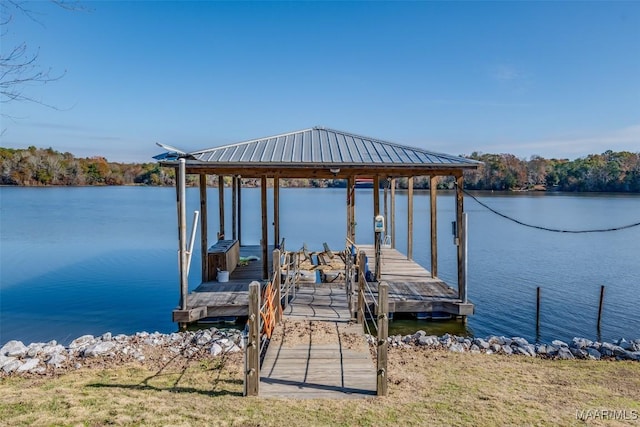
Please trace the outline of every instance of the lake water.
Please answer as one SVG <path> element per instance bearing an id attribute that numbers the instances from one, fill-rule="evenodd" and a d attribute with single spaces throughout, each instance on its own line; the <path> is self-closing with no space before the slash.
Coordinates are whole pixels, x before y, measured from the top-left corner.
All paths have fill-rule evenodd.
<path id="1" fill-rule="evenodd" d="M 56 340 L 65 343 L 82 334 L 129 333 L 145 331 L 175 332 L 170 313 L 178 303 L 177 234 L 175 188 L 131 187 L 33 188 L 1 187 L 0 198 L 0 345 L 13 338 L 26 342 Z M 601 339 L 640 338 L 640 227 L 608 233 L 578 234 L 553 233 L 523 227 L 492 214 L 469 198 L 465 198 L 465 209 L 469 216 L 468 296 L 476 304 L 476 314 L 470 317 L 466 329 L 458 322 L 396 322 L 390 327 L 407 332 L 422 329 L 430 333 L 467 333 L 482 337 L 494 333 L 536 340 L 535 317 L 536 286 L 542 287 L 540 341 L 569 340 L 575 336 L 597 339 L 596 323 L 600 285 L 606 285 Z M 607 228 L 640 221 L 640 195 L 512 194 L 481 193 L 477 196 L 491 207 L 525 222 L 554 228 L 571 229 Z M 346 226 L 345 189 L 281 189 L 281 235 L 286 237 L 289 250 L 307 243 L 312 250 L 319 250 L 323 241 L 337 249 L 343 246 Z M 450 231 L 455 209 L 454 194 L 444 193 L 438 195 L 439 277 L 456 287 L 456 251 Z M 429 193 L 418 192 L 415 199 L 414 260 L 429 268 Z M 259 189 L 243 189 L 243 244 L 258 244 L 260 237 Z M 371 244 L 372 190 L 357 190 L 357 241 Z M 396 248 L 406 252 L 406 195 L 400 191 L 396 201 L 397 223 Z M 217 231 L 217 190 L 209 190 L 210 237 Z M 189 289 L 199 286 L 200 253 L 194 253 Z M 187 189 L 188 212 L 198 208 L 198 188 Z"/>

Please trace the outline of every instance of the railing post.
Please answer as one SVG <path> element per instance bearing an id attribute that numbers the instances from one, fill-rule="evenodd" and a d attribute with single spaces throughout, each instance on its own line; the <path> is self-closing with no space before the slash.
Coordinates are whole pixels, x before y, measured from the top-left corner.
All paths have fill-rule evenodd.
<path id="1" fill-rule="evenodd" d="M 248 332 L 248 341 L 245 348 L 245 388 L 244 392 L 245 396 L 258 396 L 259 390 L 260 375 L 259 370 L 260 336 L 259 326 L 260 316 L 260 284 L 256 281 L 252 281 L 249 286 L 249 309 Z"/>
<path id="2" fill-rule="evenodd" d="M 365 255 L 361 251 L 358 261 L 359 265 L 358 278 L 358 283 L 357 314 L 357 324 L 363 324 L 364 320 L 364 303 L 365 305 L 364 294 L 365 285 L 364 281 L 366 280 L 365 275 Z"/>
<path id="3" fill-rule="evenodd" d="M 345 283 L 347 302 L 347 306 L 351 314 L 351 319 L 353 319 L 353 257 L 350 250 L 348 246 L 345 252 Z"/>
<path id="4" fill-rule="evenodd" d="M 378 289 L 378 311 L 377 322 L 378 326 L 377 349 L 377 396 L 383 396 L 387 395 L 387 352 L 388 322 L 388 284 L 385 282 L 380 282 Z"/>
<path id="5" fill-rule="evenodd" d="M 278 324 L 282 318 L 281 281 L 281 254 L 279 249 L 275 249 L 272 254 L 273 274 L 273 286 L 274 286 L 277 305 L 276 308 L 275 319 Z"/>

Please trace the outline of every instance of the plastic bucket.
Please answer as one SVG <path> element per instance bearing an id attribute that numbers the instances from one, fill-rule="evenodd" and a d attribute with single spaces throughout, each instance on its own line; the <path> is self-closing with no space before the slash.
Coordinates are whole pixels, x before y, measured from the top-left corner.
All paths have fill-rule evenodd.
<path id="1" fill-rule="evenodd" d="M 229 272 L 227 271 L 218 271 L 217 276 L 217 281 L 220 282 L 228 282 L 229 280 Z"/>

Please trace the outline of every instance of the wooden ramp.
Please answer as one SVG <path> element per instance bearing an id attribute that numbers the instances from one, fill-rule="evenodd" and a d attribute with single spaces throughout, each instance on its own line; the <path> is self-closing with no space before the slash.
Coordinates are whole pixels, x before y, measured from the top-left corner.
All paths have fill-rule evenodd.
<path id="1" fill-rule="evenodd" d="M 361 325 L 352 323 L 347 305 L 346 292 L 343 285 L 329 284 L 318 284 L 299 288 L 296 297 L 285 311 L 283 322 L 274 332 L 261 368 L 259 396 L 306 399 L 310 398 L 362 398 L 376 395 L 376 369 L 367 343 Z"/>

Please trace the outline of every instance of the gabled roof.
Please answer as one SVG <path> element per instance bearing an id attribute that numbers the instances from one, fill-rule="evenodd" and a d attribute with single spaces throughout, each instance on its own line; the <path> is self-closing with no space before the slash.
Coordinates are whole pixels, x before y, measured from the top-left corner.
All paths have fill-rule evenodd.
<path id="1" fill-rule="evenodd" d="M 194 169 L 229 169 L 233 168 L 252 169 L 280 168 L 289 169 L 330 168 L 345 168 L 368 169 L 375 171 L 406 169 L 418 169 L 422 170 L 445 169 L 477 168 L 480 162 L 457 156 L 433 152 L 323 127 L 313 128 L 216 147 L 186 154 L 187 168 Z M 165 153 L 155 157 L 167 165 L 175 165 L 174 161 L 166 160 L 179 157 L 179 153 Z"/>

